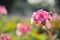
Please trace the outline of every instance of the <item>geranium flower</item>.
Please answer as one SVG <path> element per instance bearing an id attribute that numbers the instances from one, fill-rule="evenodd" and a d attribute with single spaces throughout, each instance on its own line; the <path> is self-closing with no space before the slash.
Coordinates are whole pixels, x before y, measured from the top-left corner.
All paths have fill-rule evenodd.
<path id="1" fill-rule="evenodd" d="M 41 22 L 42 25 L 43 30 L 44 29 L 48 28 L 47 29 L 51 28 L 50 20 L 52 19 L 52 18 L 49 12 L 45 11 L 42 9 L 41 10 L 37 10 L 35 13 L 34 11 L 31 19 L 31 24 L 36 23 L 36 24 L 38 27 Z"/>
<path id="2" fill-rule="evenodd" d="M 33 14 L 31 20 L 31 24 L 35 22 L 37 24 L 44 22 L 47 20 L 51 20 L 51 16 L 48 12 L 43 10 L 43 9 L 39 10 L 37 12 L 33 12 Z"/>
<path id="3" fill-rule="evenodd" d="M 7 14 L 7 10 L 5 6 L 1 5 L 0 6 L 0 15 L 6 15 Z"/>
<path id="4" fill-rule="evenodd" d="M 29 33 L 32 28 L 30 25 L 29 25 L 18 23 L 17 26 L 16 34 L 20 36 L 20 35 L 24 34 Z"/>
<path id="5" fill-rule="evenodd" d="M 0 40 L 10 40 L 10 36 L 7 34 L 1 34 L 0 38 L 2 39 Z"/>

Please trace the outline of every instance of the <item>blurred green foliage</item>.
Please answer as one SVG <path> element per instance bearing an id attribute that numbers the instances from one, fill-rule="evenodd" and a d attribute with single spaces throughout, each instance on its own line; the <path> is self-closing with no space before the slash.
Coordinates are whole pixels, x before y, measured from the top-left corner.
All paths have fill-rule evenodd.
<path id="1" fill-rule="evenodd" d="M 20 40 L 20 36 L 18 36 L 16 35 L 16 25 L 17 25 L 17 23 L 21 22 L 20 23 L 25 23 L 31 25 L 34 28 L 30 31 L 30 34 L 25 35 L 24 36 L 22 35 L 22 38 L 26 40 L 46 40 L 47 39 L 47 35 L 45 33 L 40 33 L 40 34 L 37 32 L 38 31 L 38 29 L 35 24 L 32 24 L 32 25 L 30 24 L 30 19 L 24 19 L 23 21 L 22 19 L 18 18 L 19 17 L 13 16 L 12 18 L 7 18 L 7 17 L 2 18 L 2 20 L 0 20 L 0 33 L 8 33 L 10 36 L 11 37 L 11 40 Z M 60 28 L 60 21 L 51 21 L 51 24 L 52 24 L 52 28 L 55 28 L 53 30 L 56 30 L 56 26 L 58 26 L 58 28 L 57 29 Z M 56 25 L 57 24 L 57 25 Z"/>

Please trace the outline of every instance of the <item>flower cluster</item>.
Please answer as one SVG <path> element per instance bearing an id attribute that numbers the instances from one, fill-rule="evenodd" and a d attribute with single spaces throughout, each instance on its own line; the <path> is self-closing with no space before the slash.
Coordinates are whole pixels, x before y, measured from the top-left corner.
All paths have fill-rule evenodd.
<path id="1" fill-rule="evenodd" d="M 41 23 L 47 20 L 50 20 L 51 18 L 50 14 L 42 9 L 41 10 L 37 10 L 39 11 L 33 13 L 31 20 L 31 23 L 35 22 L 37 24 Z"/>
<path id="2" fill-rule="evenodd" d="M 10 40 L 10 36 L 7 34 L 1 34 L 0 36 L 0 40 Z"/>
<path id="3" fill-rule="evenodd" d="M 6 15 L 7 14 L 7 10 L 5 6 L 1 5 L 0 6 L 0 14 L 2 15 Z"/>
<path id="4" fill-rule="evenodd" d="M 29 25 L 18 23 L 17 26 L 16 34 L 20 36 L 22 34 L 24 34 L 29 33 L 32 28 L 30 25 Z"/>
<path id="5" fill-rule="evenodd" d="M 45 11 L 42 9 L 40 10 L 36 11 L 38 12 L 33 12 L 33 14 L 31 20 L 31 24 L 35 22 L 37 24 L 37 26 L 40 22 L 43 26 L 44 29 L 46 25 L 47 28 L 50 28 L 51 25 L 49 21 L 52 19 L 52 18 L 49 12 Z"/>

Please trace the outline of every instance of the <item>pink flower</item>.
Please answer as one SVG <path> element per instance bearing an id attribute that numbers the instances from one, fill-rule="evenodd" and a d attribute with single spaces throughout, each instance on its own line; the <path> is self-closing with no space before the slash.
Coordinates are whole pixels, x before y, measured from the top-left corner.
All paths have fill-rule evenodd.
<path id="1" fill-rule="evenodd" d="M 56 20 L 58 18 L 58 14 L 56 13 L 54 13 L 52 17 L 52 20 Z"/>
<path id="2" fill-rule="evenodd" d="M 6 15 L 7 14 L 7 10 L 5 6 L 1 5 L 0 6 L 0 14 L 2 15 Z"/>
<path id="3" fill-rule="evenodd" d="M 16 34 L 20 36 L 22 34 L 29 33 L 32 28 L 30 25 L 29 25 L 18 23 L 17 26 Z"/>
<path id="4" fill-rule="evenodd" d="M 33 13 L 31 20 L 31 23 L 35 23 L 34 22 L 37 24 L 38 24 L 47 20 L 51 20 L 51 18 L 50 14 L 46 11 L 45 12 L 42 8 L 41 10 L 37 10 L 39 11 Z"/>
<path id="5" fill-rule="evenodd" d="M 52 20 L 60 20 L 60 14 L 56 13 L 54 13 L 52 17 Z"/>
<path id="6" fill-rule="evenodd" d="M 10 36 L 7 34 L 1 34 L 0 38 L 1 36 L 1 40 L 10 40 Z"/>

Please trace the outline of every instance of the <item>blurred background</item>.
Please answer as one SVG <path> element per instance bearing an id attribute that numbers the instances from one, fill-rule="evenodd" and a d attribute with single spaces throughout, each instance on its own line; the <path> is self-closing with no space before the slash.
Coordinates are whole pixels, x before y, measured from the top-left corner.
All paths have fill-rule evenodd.
<path id="1" fill-rule="evenodd" d="M 51 32 L 53 36 L 53 38 L 57 39 L 55 40 L 60 40 L 60 0 L 0 0 L 0 5 L 2 5 L 6 7 L 8 13 L 6 14 L 8 15 L 2 16 L 0 14 L 0 34 L 8 33 L 10 35 L 10 39 L 13 40 L 20 40 L 20 37 L 16 35 L 16 26 L 18 22 L 19 22 L 31 25 L 31 24 L 30 19 L 32 16 L 33 12 L 38 10 L 41 9 L 45 10 L 49 12 L 52 12 L 53 15 L 52 16 L 51 27 L 52 25 L 52 32 Z M 47 37 L 45 33 L 44 35 L 45 31 L 44 30 L 37 28 L 39 29 L 37 29 L 35 24 L 32 25 L 33 27 L 33 28 L 29 36 L 25 36 L 27 35 L 23 36 L 28 39 L 26 40 L 46 40 L 46 36 Z M 0 9 L 0 11 L 1 11 L 1 10 Z"/>
<path id="2" fill-rule="evenodd" d="M 22 17 L 22 16 L 26 16 L 30 17 L 31 16 L 33 11 L 35 11 L 39 9 L 43 9 L 50 12 L 51 10 L 51 12 L 55 12 L 60 13 L 60 0 L 0 0 L 0 5 L 2 5 L 6 6 L 6 7 L 8 11 L 8 15 L 11 15 L 9 16 L 14 15 L 18 15 Z"/>

